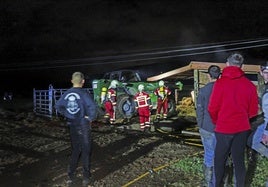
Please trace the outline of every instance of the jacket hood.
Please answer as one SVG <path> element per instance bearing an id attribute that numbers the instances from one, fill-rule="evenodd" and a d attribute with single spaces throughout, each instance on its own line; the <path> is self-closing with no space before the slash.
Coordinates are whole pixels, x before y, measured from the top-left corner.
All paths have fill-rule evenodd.
<path id="1" fill-rule="evenodd" d="M 225 77 L 231 79 L 241 78 L 239 77 L 244 76 L 244 73 L 241 68 L 234 66 L 229 66 L 224 68 L 222 73 L 222 77 Z"/>

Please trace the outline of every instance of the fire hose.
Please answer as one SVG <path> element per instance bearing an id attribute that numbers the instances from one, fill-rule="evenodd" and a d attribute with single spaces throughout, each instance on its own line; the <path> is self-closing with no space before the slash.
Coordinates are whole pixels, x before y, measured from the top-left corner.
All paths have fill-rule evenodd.
<path id="1" fill-rule="evenodd" d="M 134 179 L 126 184 L 121 187 L 127 187 L 143 178 L 150 174 L 151 174 L 158 171 L 171 165 L 181 160 L 182 159 L 178 159 L 176 160 L 171 162 L 167 164 L 165 164 L 156 168 L 151 169 L 143 174 Z M 204 151 L 199 151 L 201 152 L 198 152 L 188 156 L 189 158 L 189 156 L 193 157 L 191 156 L 196 156 L 200 154 L 203 154 Z"/>

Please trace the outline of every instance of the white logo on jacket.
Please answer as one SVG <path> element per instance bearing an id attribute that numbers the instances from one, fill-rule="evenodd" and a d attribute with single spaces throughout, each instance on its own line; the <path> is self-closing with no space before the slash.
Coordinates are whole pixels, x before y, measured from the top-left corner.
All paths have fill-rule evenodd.
<path id="1" fill-rule="evenodd" d="M 64 99 L 67 100 L 67 106 L 66 110 L 71 114 L 75 114 L 79 112 L 80 110 L 80 108 L 78 104 L 77 100 L 81 99 L 80 98 L 79 94 L 75 93 L 70 93 L 66 95 Z"/>

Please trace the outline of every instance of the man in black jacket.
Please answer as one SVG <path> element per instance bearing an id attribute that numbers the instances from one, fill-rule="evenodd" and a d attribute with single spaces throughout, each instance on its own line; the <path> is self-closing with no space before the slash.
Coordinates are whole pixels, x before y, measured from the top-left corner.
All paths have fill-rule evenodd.
<path id="1" fill-rule="evenodd" d="M 96 105 L 94 101 L 87 91 L 83 90 L 82 88 L 85 82 L 84 75 L 80 72 L 75 72 L 72 76 L 72 81 L 73 87 L 67 90 L 61 97 L 57 102 L 55 106 L 56 110 L 61 114 L 67 119 L 67 123 L 70 129 L 72 152 L 70 161 L 68 169 L 68 176 L 67 185 L 72 185 L 75 173 L 78 163 L 80 154 L 83 165 L 83 186 L 88 186 L 90 179 L 91 175 L 90 171 L 91 139 L 91 128 L 90 124 L 96 117 Z"/>

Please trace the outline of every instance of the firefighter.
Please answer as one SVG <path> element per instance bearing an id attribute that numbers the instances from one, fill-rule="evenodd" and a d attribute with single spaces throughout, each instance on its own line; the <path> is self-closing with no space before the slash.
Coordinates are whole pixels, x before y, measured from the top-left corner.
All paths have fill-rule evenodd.
<path id="1" fill-rule="evenodd" d="M 105 116 L 106 118 L 110 118 L 110 124 L 114 124 L 115 122 L 115 118 L 116 102 L 117 101 L 116 94 L 117 89 L 116 91 L 116 89 L 119 84 L 120 83 L 116 80 L 115 80 L 111 81 L 111 82 L 107 92 L 107 98 L 105 104 L 105 108 L 106 112 Z"/>
<path id="2" fill-rule="evenodd" d="M 157 119 L 160 119 L 161 110 L 162 110 L 164 119 L 168 118 L 167 117 L 168 109 L 168 96 L 171 95 L 171 90 L 169 90 L 169 88 L 165 86 L 165 84 L 163 80 L 160 80 L 159 82 L 159 86 L 154 92 L 154 94 L 158 97 L 157 102 L 157 110 L 156 115 Z"/>
<path id="3" fill-rule="evenodd" d="M 139 115 L 140 127 L 141 131 L 146 131 L 150 129 L 150 108 L 152 108 L 151 100 L 149 94 L 144 91 L 144 85 L 142 84 L 141 83 L 138 87 L 139 92 L 134 96 L 134 98 L 135 106 L 137 110 Z"/>

